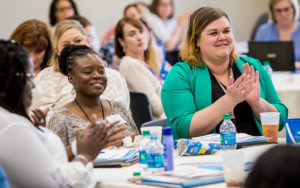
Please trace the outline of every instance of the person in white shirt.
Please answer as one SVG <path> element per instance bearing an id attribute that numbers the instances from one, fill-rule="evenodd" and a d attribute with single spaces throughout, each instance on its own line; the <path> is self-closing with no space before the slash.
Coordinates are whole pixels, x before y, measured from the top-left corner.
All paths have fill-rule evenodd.
<path id="1" fill-rule="evenodd" d="M 9 183 L 12 188 L 23 187 L 21 188 L 44 187 L 52 188 L 57 187 L 82 187 L 87 188 L 95 186 L 96 180 L 92 171 L 92 166 L 91 162 L 99 154 L 100 150 L 118 139 L 115 135 L 127 128 L 123 127 L 112 130 L 111 129 L 117 122 L 109 124 L 106 121 L 96 122 L 96 116 L 93 115 L 91 124 L 82 132 L 77 131 L 77 151 L 78 155 L 69 157 L 71 162 L 68 161 L 68 156 L 64 147 L 58 136 L 42 126 L 34 126 L 27 114 L 26 109 L 30 106 L 32 97 L 31 89 L 34 87 L 33 80 L 33 64 L 26 50 L 20 44 L 9 41 L 0 40 L 0 138 L 0 162 L 8 177 Z"/>
<path id="2" fill-rule="evenodd" d="M 161 87 L 161 81 L 159 77 L 155 72 L 149 61 L 150 47 L 148 43 L 147 37 L 148 37 L 144 27 L 141 21 L 133 18 L 127 17 L 123 17 L 117 24 L 115 32 L 115 51 L 117 56 L 121 58 L 120 68 L 119 70 L 126 80 L 130 91 L 139 92 L 145 93 L 149 100 L 154 117 L 159 118 L 164 117 L 164 112 L 162 106 L 160 97 Z"/>

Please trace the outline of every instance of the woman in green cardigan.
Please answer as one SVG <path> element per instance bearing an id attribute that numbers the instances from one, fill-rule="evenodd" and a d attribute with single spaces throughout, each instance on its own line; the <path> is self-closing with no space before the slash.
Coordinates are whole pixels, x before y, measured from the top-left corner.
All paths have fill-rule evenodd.
<path id="1" fill-rule="evenodd" d="M 161 94 L 162 102 L 164 110 L 168 119 L 168 126 L 174 127 L 174 139 L 195 137 L 208 134 L 212 132 L 219 132 L 219 127 L 222 121 L 223 114 L 231 113 L 231 119 L 235 124 L 238 132 L 244 132 L 253 135 L 263 135 L 260 120 L 260 112 L 280 112 L 280 122 L 279 131 L 283 126 L 282 120 L 287 118 L 288 111 L 279 98 L 275 90 L 270 77 L 267 72 L 258 60 L 248 57 L 239 57 L 234 46 L 234 39 L 228 17 L 224 11 L 220 9 L 209 7 L 201 7 L 192 14 L 190 19 L 185 43 L 180 53 L 181 56 L 186 62 L 177 63 L 171 70 L 168 75 L 163 86 Z"/>

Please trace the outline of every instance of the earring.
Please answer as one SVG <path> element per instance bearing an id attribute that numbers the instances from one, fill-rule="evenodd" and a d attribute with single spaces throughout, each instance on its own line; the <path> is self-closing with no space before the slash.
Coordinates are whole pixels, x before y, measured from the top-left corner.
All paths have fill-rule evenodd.
<path id="1" fill-rule="evenodd" d="M 124 46 L 123 48 L 123 52 L 125 55 L 126 51 L 126 48 Z"/>
<path id="2" fill-rule="evenodd" d="M 71 91 L 71 94 L 74 95 L 76 94 L 76 92 L 74 88 L 74 86 Z"/>

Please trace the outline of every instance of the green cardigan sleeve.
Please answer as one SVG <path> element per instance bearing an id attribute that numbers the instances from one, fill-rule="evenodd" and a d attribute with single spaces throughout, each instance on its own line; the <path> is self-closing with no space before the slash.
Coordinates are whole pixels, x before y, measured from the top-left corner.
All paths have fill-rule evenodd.
<path id="1" fill-rule="evenodd" d="M 165 113 L 168 119 L 168 126 L 172 126 L 174 131 L 174 139 L 183 138 L 189 138 L 189 128 L 191 120 L 195 112 L 197 112 L 197 109 L 195 105 L 193 89 L 191 84 L 192 80 L 192 74 L 191 69 L 187 63 L 177 63 L 171 70 L 168 74 L 163 86 L 161 93 L 162 103 Z"/>

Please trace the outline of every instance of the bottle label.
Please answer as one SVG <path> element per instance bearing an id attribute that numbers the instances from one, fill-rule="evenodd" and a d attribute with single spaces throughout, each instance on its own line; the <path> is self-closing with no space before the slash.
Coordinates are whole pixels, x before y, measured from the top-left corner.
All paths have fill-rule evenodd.
<path id="1" fill-rule="evenodd" d="M 221 145 L 232 145 L 236 144 L 236 133 L 234 132 L 232 133 L 222 133 L 220 134 L 221 140 Z"/>
<path id="2" fill-rule="evenodd" d="M 148 159 L 147 157 L 147 163 L 149 168 L 160 168 L 164 167 L 164 162 L 163 155 L 159 153 L 151 153 L 147 155 Z"/>
<path id="3" fill-rule="evenodd" d="M 146 151 L 144 150 L 140 150 L 139 152 L 139 156 L 140 164 L 147 164 L 146 153 Z"/>

